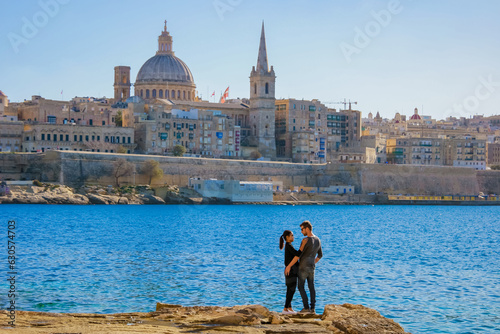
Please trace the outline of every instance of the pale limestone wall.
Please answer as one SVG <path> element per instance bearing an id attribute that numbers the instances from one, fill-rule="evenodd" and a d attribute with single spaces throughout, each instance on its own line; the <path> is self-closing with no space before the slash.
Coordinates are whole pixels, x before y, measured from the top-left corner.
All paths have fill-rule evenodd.
<path id="1" fill-rule="evenodd" d="M 439 167 L 421 166 L 389 165 L 366 165 L 361 167 L 360 173 L 362 188 L 364 193 L 376 192 L 382 192 L 392 194 L 418 194 L 435 195 L 460 194 L 477 195 L 481 189 L 478 182 L 476 171 L 466 168 Z"/>
<path id="2" fill-rule="evenodd" d="M 296 184 L 306 184 L 312 181 L 312 165 L 306 165 L 264 162 L 253 162 L 238 160 L 227 160 L 171 157 L 138 155 L 102 154 L 86 152 L 57 152 L 61 161 L 63 182 L 67 184 L 78 184 L 84 181 L 93 183 L 114 184 L 114 178 L 102 175 L 111 175 L 113 161 L 119 158 L 124 158 L 135 164 L 138 171 L 142 162 L 153 159 L 159 161 L 165 175 L 161 180 L 155 180 L 153 184 L 176 184 L 180 186 L 187 186 L 190 177 L 225 179 L 232 179 L 246 181 L 283 181 L 284 186 Z M 146 183 L 146 178 L 137 173 L 136 177 L 136 184 Z M 133 183 L 133 177 L 129 177 L 127 181 L 124 177 L 123 182 Z"/>
<path id="3" fill-rule="evenodd" d="M 189 177 L 243 180 L 241 181 L 281 181 L 285 189 L 293 186 L 322 187 L 333 185 L 353 185 L 357 194 L 361 193 L 382 192 L 394 194 L 411 194 L 434 195 L 463 194 L 477 195 L 479 192 L 500 194 L 500 171 L 477 171 L 467 168 L 410 166 L 404 165 L 337 164 L 318 165 L 236 160 L 226 160 L 154 156 L 109 154 L 85 152 L 58 152 L 54 151 L 47 154 L 31 155 L 29 159 L 22 155 L 0 155 L 0 165 L 5 164 L 10 165 L 9 171 L 14 172 L 14 162 L 23 162 L 24 176 L 29 177 L 31 172 L 43 175 L 34 177 L 46 181 L 61 181 L 72 186 L 80 185 L 84 183 L 99 183 L 103 185 L 114 184 L 114 179 L 111 175 L 113 163 L 117 158 L 124 158 L 136 165 L 136 169 L 140 172 L 140 165 L 150 159 L 158 160 L 165 174 L 162 179 L 153 180 L 155 185 L 171 184 L 187 186 Z M 135 174 L 135 184 L 146 184 L 148 180 L 144 175 Z M 133 183 L 134 177 L 120 179 L 121 183 Z"/>

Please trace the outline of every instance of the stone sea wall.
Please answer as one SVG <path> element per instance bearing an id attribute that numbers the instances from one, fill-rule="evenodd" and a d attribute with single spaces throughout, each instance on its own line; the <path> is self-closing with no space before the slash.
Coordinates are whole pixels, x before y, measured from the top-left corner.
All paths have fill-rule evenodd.
<path id="1" fill-rule="evenodd" d="M 353 185 L 357 194 L 377 193 L 402 194 L 441 195 L 449 194 L 476 195 L 480 192 L 500 194 L 500 171 L 477 171 L 465 168 L 395 165 L 357 164 L 295 164 L 276 162 L 269 162 L 152 156 L 111 154 L 84 152 L 71 152 L 53 151 L 45 154 L 25 155 L 0 155 L 0 166 L 12 166 L 16 159 L 24 162 L 22 173 L 18 170 L 18 174 L 28 179 L 37 178 L 45 182 L 60 182 L 74 187 L 86 184 L 114 185 L 115 179 L 111 176 L 115 159 L 124 158 L 136 165 L 137 174 L 119 179 L 121 184 L 145 184 L 149 181 L 146 176 L 140 174 L 140 167 L 147 160 L 157 160 L 164 172 L 163 178 L 153 180 L 155 185 L 173 184 L 183 187 L 187 186 L 190 177 L 225 179 L 233 179 L 247 181 L 281 181 L 285 188 L 294 186 L 325 187 L 332 185 Z M 0 177 L 5 176 L 0 169 Z M 12 173 L 13 167 L 9 167 Z"/>

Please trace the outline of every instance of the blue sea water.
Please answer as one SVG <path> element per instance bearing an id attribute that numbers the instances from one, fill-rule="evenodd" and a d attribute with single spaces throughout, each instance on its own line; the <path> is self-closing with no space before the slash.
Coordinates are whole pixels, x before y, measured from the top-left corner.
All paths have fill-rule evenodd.
<path id="1" fill-rule="evenodd" d="M 0 307 L 7 307 L 7 221 L 14 219 L 16 224 L 17 305 L 19 309 L 36 311 L 112 313 L 154 310 L 156 302 L 181 304 L 185 306 L 200 305 L 231 306 L 245 304 L 261 304 L 276 312 L 282 310 L 285 296 L 283 253 L 278 247 L 278 240 L 284 229 L 291 229 L 296 236 L 295 247 L 299 246 L 301 236 L 299 225 L 306 218 L 314 224 L 313 232 L 321 238 L 324 255 L 316 269 L 317 313 L 322 312 L 325 304 L 363 304 L 398 322 L 410 333 L 500 333 L 500 207 L 400 206 L 266 206 L 244 205 L 220 206 L 93 206 L 0 205 L 3 240 L 0 292 Z M 297 290 L 293 303 L 294 309 L 301 309 L 301 299 Z"/>

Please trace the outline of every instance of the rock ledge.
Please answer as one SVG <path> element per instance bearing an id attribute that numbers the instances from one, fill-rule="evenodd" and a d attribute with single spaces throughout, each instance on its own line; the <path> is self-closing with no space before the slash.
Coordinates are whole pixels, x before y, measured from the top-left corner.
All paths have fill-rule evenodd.
<path id="1" fill-rule="evenodd" d="M 16 328 L 0 327 L 1 331 L 6 333 L 13 332 L 21 334 L 42 333 L 129 333 L 240 333 L 285 334 L 291 333 L 312 334 L 391 334 L 408 334 L 399 324 L 382 316 L 376 311 L 360 305 L 345 304 L 341 305 L 326 305 L 324 314 L 303 314 L 287 315 L 270 311 L 262 305 L 251 305 L 228 307 L 204 306 L 185 307 L 176 305 L 158 303 L 155 312 L 143 313 L 97 314 L 66 314 L 18 311 L 16 315 Z M 0 312 L 7 316 L 7 311 Z"/>

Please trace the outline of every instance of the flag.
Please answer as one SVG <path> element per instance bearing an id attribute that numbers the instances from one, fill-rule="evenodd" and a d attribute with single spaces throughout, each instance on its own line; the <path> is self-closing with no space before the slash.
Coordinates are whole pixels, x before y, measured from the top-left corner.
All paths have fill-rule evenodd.
<path id="1" fill-rule="evenodd" d="M 213 94 L 212 92 L 211 97 L 214 97 L 215 95 L 215 91 L 213 91 Z"/>
<path id="2" fill-rule="evenodd" d="M 229 97 L 229 87 L 227 87 L 227 88 L 222 96 L 221 95 L 220 103 L 225 103 L 227 98 Z"/>

